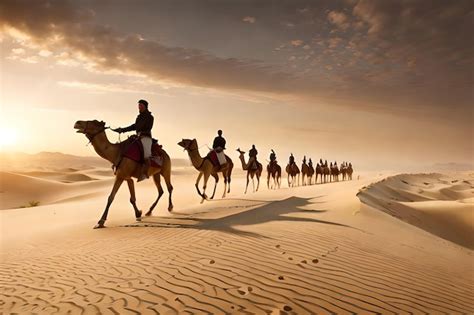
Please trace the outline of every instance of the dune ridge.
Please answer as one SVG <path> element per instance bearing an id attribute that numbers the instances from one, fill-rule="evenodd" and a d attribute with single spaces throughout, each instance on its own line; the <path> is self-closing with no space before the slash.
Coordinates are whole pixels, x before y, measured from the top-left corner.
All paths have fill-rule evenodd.
<path id="1" fill-rule="evenodd" d="M 440 237 L 474 250 L 474 174 L 469 174 L 461 178 L 454 176 L 443 175 L 438 173 L 430 174 L 402 174 L 386 178 L 361 189 L 357 195 L 362 202 Z"/>

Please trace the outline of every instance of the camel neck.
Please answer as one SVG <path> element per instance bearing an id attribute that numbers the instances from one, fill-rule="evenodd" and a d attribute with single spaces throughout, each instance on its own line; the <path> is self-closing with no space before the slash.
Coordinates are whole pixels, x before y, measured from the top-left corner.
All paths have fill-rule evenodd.
<path id="1" fill-rule="evenodd" d="M 110 143 L 104 131 L 100 133 L 93 138 L 91 142 L 97 154 L 103 158 L 107 160 L 113 164 L 116 162 L 119 151 L 119 145 Z"/>
<path id="2" fill-rule="evenodd" d="M 241 162 L 242 166 L 242 167 L 245 171 L 247 164 L 247 162 L 246 164 L 244 154 L 239 154 L 239 158 Z"/>
<path id="3" fill-rule="evenodd" d="M 203 158 L 201 157 L 198 149 L 194 149 L 190 150 L 187 150 L 192 163 L 195 168 L 198 169 L 202 166 L 203 162 Z"/>

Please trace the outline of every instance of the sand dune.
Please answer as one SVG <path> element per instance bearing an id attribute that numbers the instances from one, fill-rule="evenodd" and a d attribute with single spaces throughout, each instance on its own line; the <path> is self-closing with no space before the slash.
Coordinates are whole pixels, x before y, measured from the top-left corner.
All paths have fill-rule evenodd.
<path id="1" fill-rule="evenodd" d="M 474 177 L 457 178 L 439 174 L 421 174 L 417 175 L 399 175 L 388 178 L 364 188 L 358 194 L 361 201 L 367 204 L 390 214 L 402 220 L 443 238 L 472 249 L 474 248 L 474 204 L 472 199 L 474 195 Z"/>
<path id="2" fill-rule="evenodd" d="M 0 209 L 7 209 L 24 207 L 28 207 L 33 204 L 38 205 L 44 205 L 64 199 L 91 193 L 91 191 L 104 189 L 109 187 L 108 181 L 101 181 L 95 185 L 88 185 L 88 182 L 94 179 L 84 174 L 69 174 L 53 172 L 42 172 L 36 171 L 34 172 L 27 172 L 20 174 L 5 172 L 0 172 Z M 81 181 L 86 183 L 81 185 Z M 79 185 L 72 184 L 77 182 Z M 36 175 L 30 176 L 24 174 Z"/>
<path id="3" fill-rule="evenodd" d="M 68 183 L 82 181 L 87 181 L 96 180 L 96 179 L 88 175 L 82 173 L 78 173 L 76 169 L 72 171 L 64 172 L 42 171 L 19 172 L 19 174 L 26 175 L 31 177 L 35 177 L 52 180 Z"/>
<path id="4" fill-rule="evenodd" d="M 122 187 L 109 214 L 108 229 L 91 230 L 103 208 L 109 189 L 33 209 L 23 209 L 0 212 L 3 227 L 0 272 L 0 312 L 47 313 L 156 314 L 207 313 L 328 314 L 377 313 L 390 314 L 413 313 L 470 313 L 474 312 L 472 251 L 414 227 L 371 207 L 361 207 L 356 194 L 362 186 L 376 187 L 381 195 L 410 200 L 420 194 L 419 201 L 436 202 L 434 195 L 426 197 L 414 187 L 415 180 L 403 177 L 410 185 L 394 182 L 386 188 L 369 184 L 382 180 L 386 175 L 363 174 L 358 180 L 270 191 L 262 188 L 258 193 L 243 195 L 244 179 L 236 176 L 228 199 L 200 203 L 193 184 L 194 175 L 174 175 L 175 197 L 175 213 L 166 213 L 166 200 L 161 201 L 154 217 L 144 218 L 142 222 L 134 222 L 127 189 Z M 137 185 L 139 205 L 149 205 L 156 197 L 156 188 L 149 181 Z M 110 187 L 111 180 L 58 184 L 84 193 L 86 187 Z M 439 186 L 436 178 L 423 178 L 421 184 L 448 203 L 449 193 L 436 192 L 450 185 Z M 462 181 L 451 190 L 465 194 Z M 20 226 L 30 226 L 29 231 L 21 230 Z"/>

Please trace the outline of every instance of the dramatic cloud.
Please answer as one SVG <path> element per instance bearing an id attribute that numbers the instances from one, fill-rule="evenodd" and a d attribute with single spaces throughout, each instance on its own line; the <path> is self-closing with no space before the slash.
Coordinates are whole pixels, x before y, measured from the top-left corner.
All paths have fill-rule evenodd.
<path id="1" fill-rule="evenodd" d="M 251 23 L 251 24 L 255 23 L 256 19 L 255 17 L 247 16 L 243 18 L 242 21 L 244 22 Z"/>
<path id="2" fill-rule="evenodd" d="M 296 39 L 298 40 L 293 40 L 292 39 L 291 44 L 296 47 L 301 46 L 304 42 L 302 40 Z"/>
<path id="3" fill-rule="evenodd" d="M 223 16 L 221 24 L 213 24 L 203 30 L 206 35 L 213 29 L 226 28 L 222 40 L 213 42 L 213 36 L 208 36 L 210 50 L 194 48 L 204 44 L 189 37 L 188 42 L 174 47 L 133 27 L 136 23 L 128 22 L 126 31 L 109 26 L 98 17 L 92 9 L 78 7 L 85 2 L 53 1 L 4 0 L 0 4 L 0 27 L 4 36 L 8 34 L 17 40 L 19 46 L 7 58 L 37 63 L 39 59 L 54 59 L 56 63 L 71 66 L 81 66 L 94 71 L 116 71 L 140 74 L 156 81 L 227 90 L 236 90 L 300 97 L 313 101 L 323 100 L 327 103 L 363 108 L 371 107 L 390 112 L 414 110 L 444 113 L 450 108 L 456 108 L 452 112 L 470 111 L 472 103 L 472 71 L 474 54 L 472 37 L 474 1 L 374 1 L 370 0 L 322 2 L 302 8 L 290 1 L 274 4 L 271 11 L 260 2 L 247 2 L 240 7 L 233 4 L 202 2 L 203 12 L 212 12 L 216 18 Z M 234 44 L 241 50 L 225 50 L 227 43 Z M 25 53 L 31 49 L 37 49 L 36 57 Z M 210 53 L 215 48 L 221 49 L 220 53 Z M 186 38 L 184 31 L 176 38 Z M 259 20 L 247 15 L 251 11 Z M 256 24 L 250 28 L 242 22 Z M 212 19 L 207 19 L 208 23 L 219 23 Z"/>
<path id="4" fill-rule="evenodd" d="M 350 25 L 348 18 L 345 14 L 341 12 L 331 11 L 328 15 L 328 20 L 333 24 L 337 26 L 343 30 L 346 30 Z"/>

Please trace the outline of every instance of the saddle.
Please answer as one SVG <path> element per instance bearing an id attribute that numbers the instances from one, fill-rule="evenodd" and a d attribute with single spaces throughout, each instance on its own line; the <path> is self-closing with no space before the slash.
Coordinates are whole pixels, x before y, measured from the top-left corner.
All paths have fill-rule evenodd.
<path id="1" fill-rule="evenodd" d="M 121 156 L 119 161 L 116 167 L 120 164 L 121 160 L 125 157 L 142 164 L 144 163 L 144 154 L 142 142 L 138 136 L 135 135 L 130 137 L 126 140 L 120 143 Z M 150 167 L 161 168 L 164 160 L 163 154 L 162 145 L 158 144 L 157 139 L 152 139 L 152 145 L 150 161 Z"/>
<path id="2" fill-rule="evenodd" d="M 252 162 L 249 167 L 250 170 L 257 170 L 258 168 L 258 164 L 256 159 L 253 161 Z"/>
<path id="3" fill-rule="evenodd" d="M 216 149 L 212 150 L 207 154 L 206 159 L 207 159 L 211 162 L 214 167 L 220 167 L 220 168 L 227 164 L 227 162 L 225 154 L 224 154 L 222 149 Z"/>
<path id="4" fill-rule="evenodd" d="M 206 158 L 210 160 L 214 167 L 216 167 L 220 166 L 220 165 L 217 154 L 216 150 L 211 150 L 206 157 Z"/>

